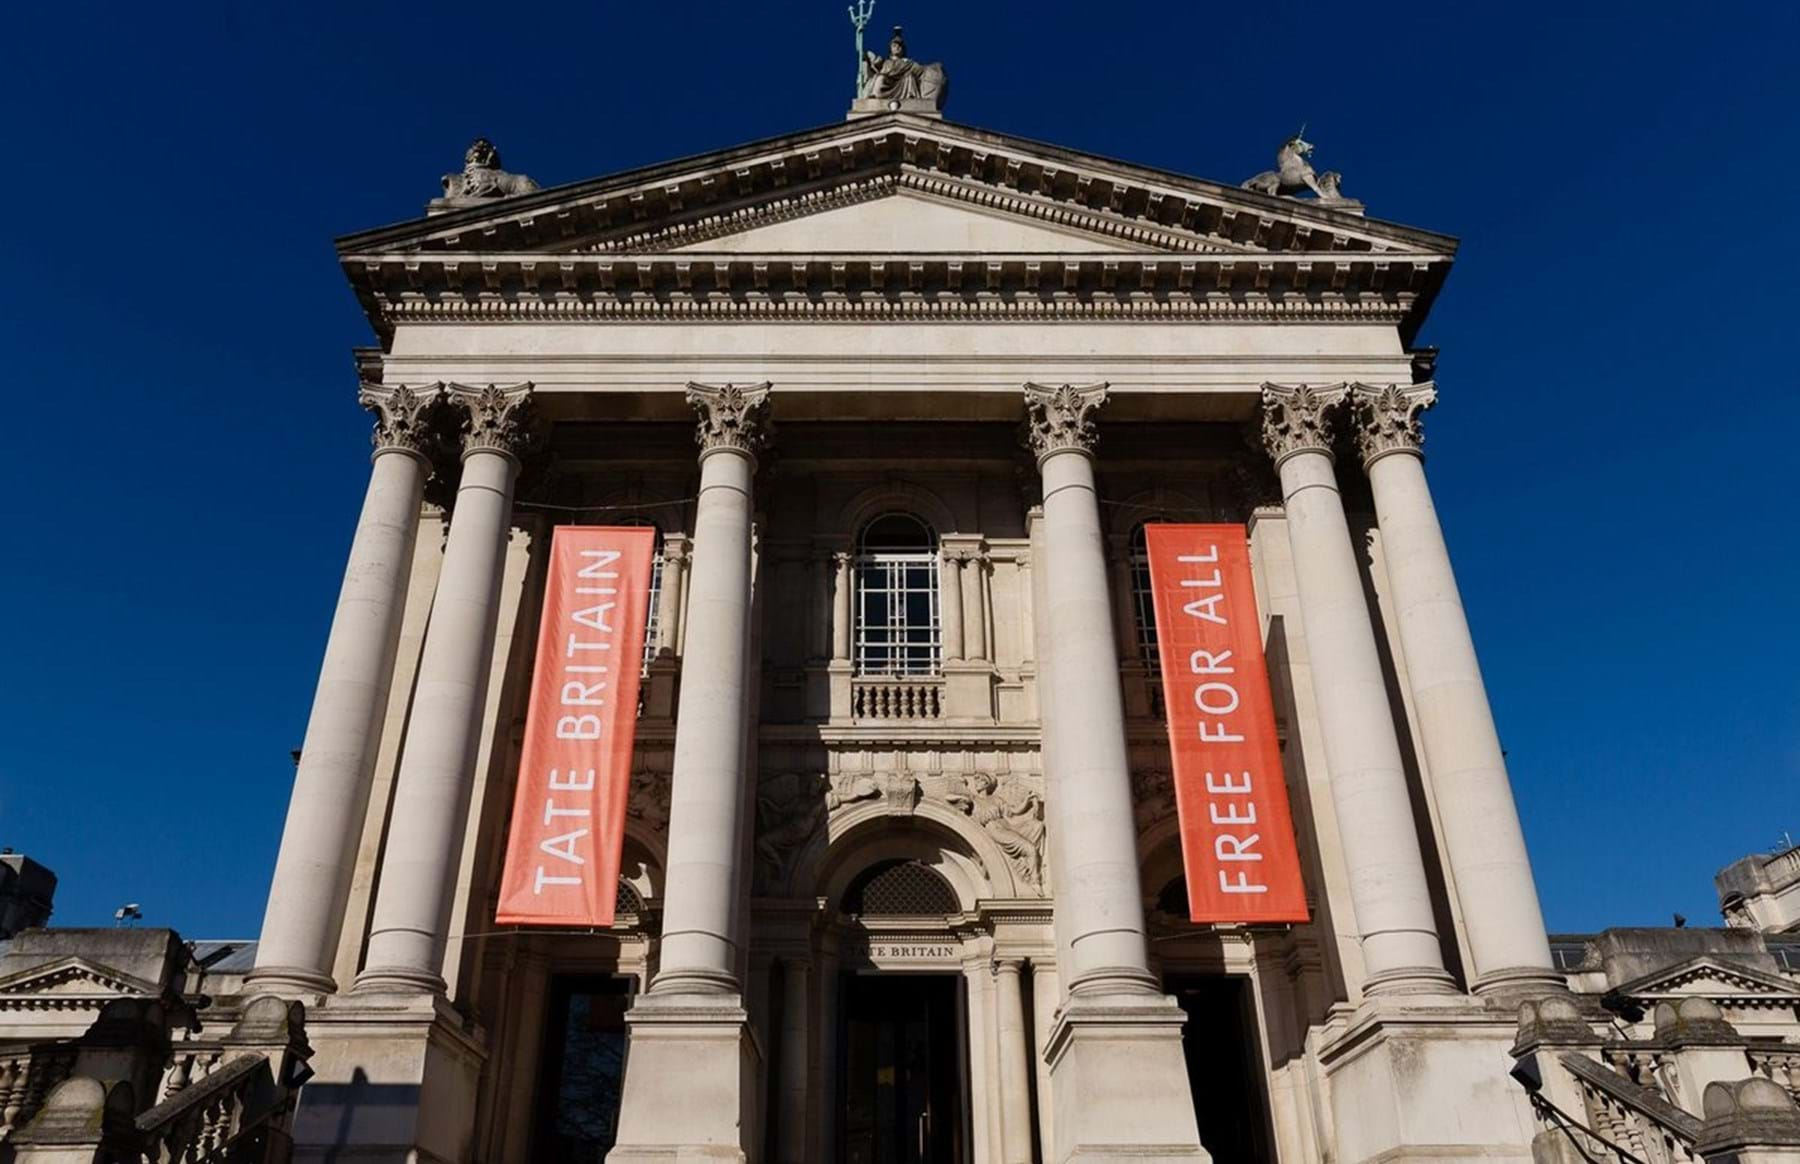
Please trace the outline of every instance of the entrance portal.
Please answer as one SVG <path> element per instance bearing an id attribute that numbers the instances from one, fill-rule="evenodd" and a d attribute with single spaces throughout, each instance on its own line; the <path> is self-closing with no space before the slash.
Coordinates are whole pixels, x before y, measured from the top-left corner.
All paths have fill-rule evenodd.
<path id="1" fill-rule="evenodd" d="M 1267 1106 L 1261 1082 L 1264 1077 L 1248 980 L 1240 977 L 1170 974 L 1163 986 L 1176 997 L 1187 1016 L 1183 1034 L 1184 1053 L 1201 1141 L 1218 1164 L 1266 1164 L 1273 1159 L 1267 1122 Z"/>
<path id="2" fill-rule="evenodd" d="M 959 976 L 915 974 L 847 975 L 843 978 L 843 1022 L 840 1029 L 839 1158 L 847 1164 L 961 1164 L 967 1159 L 964 1108 Z"/>

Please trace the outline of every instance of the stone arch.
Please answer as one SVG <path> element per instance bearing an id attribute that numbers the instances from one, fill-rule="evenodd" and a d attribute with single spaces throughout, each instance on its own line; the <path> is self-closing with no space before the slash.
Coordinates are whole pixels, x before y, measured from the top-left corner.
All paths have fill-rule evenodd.
<path id="1" fill-rule="evenodd" d="M 596 495 L 591 503 L 597 507 L 604 507 L 605 512 L 593 514 L 571 513 L 570 517 L 603 519 L 602 524 L 629 524 L 639 520 L 655 526 L 660 537 L 688 534 L 688 517 L 689 503 L 672 501 L 647 499 L 636 495 L 636 491 L 625 488 L 614 488 Z"/>
<path id="2" fill-rule="evenodd" d="M 619 872 L 620 880 L 630 883 L 644 901 L 659 901 L 664 889 L 664 871 L 666 867 L 666 849 L 662 838 L 631 823 L 626 825 Z"/>
<path id="3" fill-rule="evenodd" d="M 932 490 L 912 482 L 897 480 L 882 483 L 864 490 L 844 505 L 839 514 L 840 533 L 852 539 L 867 522 L 884 513 L 896 511 L 914 514 L 930 526 L 938 538 L 958 531 L 959 525 L 949 505 Z"/>
<path id="4" fill-rule="evenodd" d="M 1120 499 L 1120 504 L 1107 506 L 1107 534 L 1117 548 L 1126 545 L 1137 526 L 1148 521 L 1167 520 L 1191 522 L 1220 519 L 1220 510 L 1209 487 L 1202 484 L 1192 488 L 1176 489 L 1161 485 L 1142 490 Z"/>
<path id="5" fill-rule="evenodd" d="M 1140 881 L 1143 895 L 1147 902 L 1153 902 L 1169 882 L 1185 873 L 1179 827 L 1175 814 L 1171 813 L 1151 825 L 1139 835 Z"/>
<path id="6" fill-rule="evenodd" d="M 794 896 L 826 898 L 835 910 L 853 880 L 868 867 L 884 860 L 913 859 L 924 863 L 948 880 L 964 910 L 972 910 L 979 900 L 1026 896 L 1004 856 L 992 840 L 959 811 L 928 799 L 903 812 L 879 803 L 860 804 L 834 815 L 823 829 L 817 830 L 797 855 L 787 885 Z"/>

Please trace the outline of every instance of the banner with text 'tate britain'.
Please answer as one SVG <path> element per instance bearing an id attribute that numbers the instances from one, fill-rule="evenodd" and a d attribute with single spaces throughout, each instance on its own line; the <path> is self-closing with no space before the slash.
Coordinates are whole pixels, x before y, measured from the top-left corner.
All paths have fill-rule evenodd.
<path id="1" fill-rule="evenodd" d="M 656 534 L 650 527 L 564 527 L 554 531 L 518 781 L 496 921 L 501 924 L 607 926 L 614 920 Z"/>

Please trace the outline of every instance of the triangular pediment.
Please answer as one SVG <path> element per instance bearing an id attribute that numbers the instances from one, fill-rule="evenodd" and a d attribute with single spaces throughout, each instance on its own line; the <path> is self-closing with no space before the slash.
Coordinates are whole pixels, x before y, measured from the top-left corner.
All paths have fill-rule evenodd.
<path id="1" fill-rule="evenodd" d="M 32 967 L 0 979 L 0 996 L 20 996 L 89 998 L 128 995 L 151 996 L 160 993 L 156 985 L 79 956 L 70 956 L 48 964 Z"/>
<path id="2" fill-rule="evenodd" d="M 660 165 L 457 208 L 416 221 L 345 237 L 338 245 L 343 256 L 421 252 L 577 254 L 712 253 L 901 255 L 939 253 L 1394 254 L 1453 255 L 1456 242 L 1447 236 L 1365 218 L 1361 213 L 1140 166 L 1001 134 L 903 113 L 825 127 Z"/>
<path id="3" fill-rule="evenodd" d="M 386 340 L 405 321 L 683 319 L 783 318 L 797 320 L 1084 319 L 1219 322 L 1327 320 L 1396 327 L 1409 344 L 1448 272 L 1457 244 L 1448 236 L 1371 219 L 1352 209 L 1274 195 L 898 112 L 540 191 L 455 206 L 417 220 L 341 238 L 339 258 L 375 330 Z"/>
<path id="4" fill-rule="evenodd" d="M 1701 956 L 1654 972 L 1622 985 L 1608 993 L 1643 1005 L 1688 997 L 1703 997 L 1724 1005 L 1739 1002 L 1783 1006 L 1800 1005 L 1800 983 L 1776 974 L 1709 957 Z"/>
<path id="5" fill-rule="evenodd" d="M 1156 247 L 969 204 L 937 199 L 902 189 L 847 205 L 835 205 L 793 217 L 762 216 L 762 224 L 669 248 L 672 253 L 695 252 L 749 253 L 888 254 L 926 255 L 952 253 L 1017 254 L 1130 252 L 1155 253 Z"/>

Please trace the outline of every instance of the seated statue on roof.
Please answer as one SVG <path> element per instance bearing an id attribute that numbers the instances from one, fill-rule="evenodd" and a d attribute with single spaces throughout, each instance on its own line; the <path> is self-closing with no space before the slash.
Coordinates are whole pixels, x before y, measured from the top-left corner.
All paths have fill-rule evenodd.
<path id="1" fill-rule="evenodd" d="M 922 64 L 906 56 L 906 47 L 902 27 L 895 26 L 890 40 L 889 54 L 885 59 L 873 51 L 865 53 L 861 99 L 885 102 L 891 107 L 926 101 L 933 110 L 941 110 L 947 91 L 947 76 L 941 63 Z"/>

